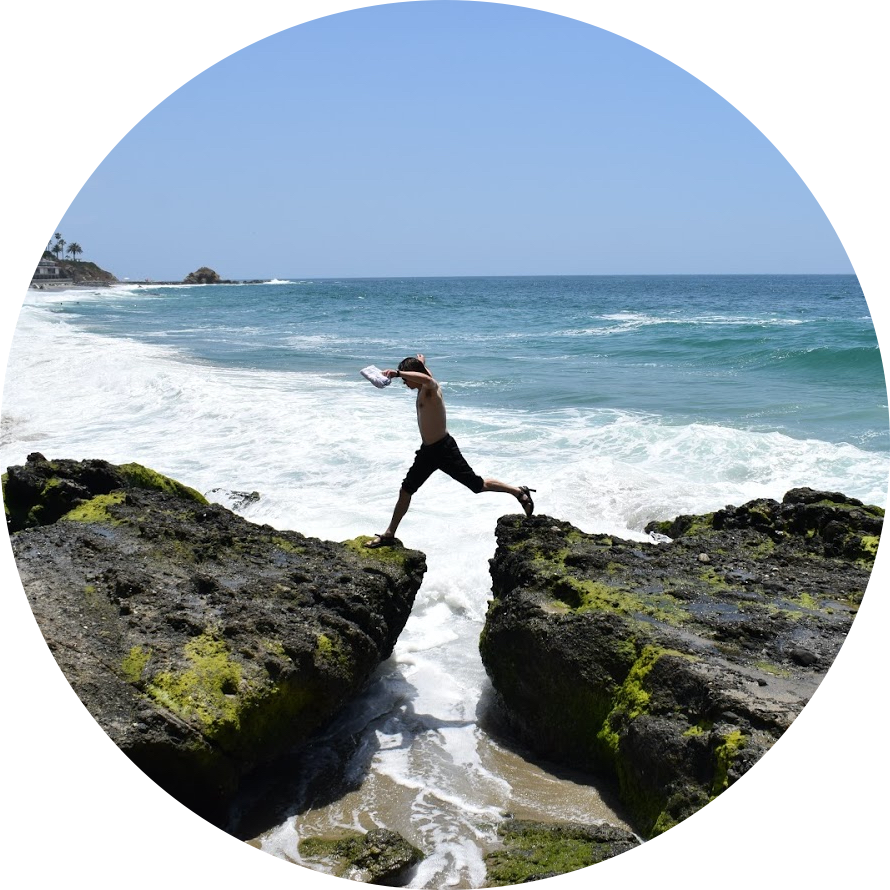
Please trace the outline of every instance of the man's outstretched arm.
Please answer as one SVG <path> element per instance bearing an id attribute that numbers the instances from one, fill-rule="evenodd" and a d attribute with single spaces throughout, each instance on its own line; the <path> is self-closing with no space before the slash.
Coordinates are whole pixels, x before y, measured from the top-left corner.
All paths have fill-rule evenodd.
<path id="1" fill-rule="evenodd" d="M 409 382 L 415 382 L 427 389 L 436 389 L 438 385 L 434 378 L 430 375 L 414 371 L 401 371 L 390 369 L 386 369 L 381 373 L 390 378 L 400 378 Z"/>

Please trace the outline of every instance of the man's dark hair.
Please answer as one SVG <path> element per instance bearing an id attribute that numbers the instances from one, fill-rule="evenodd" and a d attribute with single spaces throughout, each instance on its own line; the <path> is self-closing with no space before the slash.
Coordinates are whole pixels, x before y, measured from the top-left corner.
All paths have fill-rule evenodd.
<path id="1" fill-rule="evenodd" d="M 419 359 L 415 357 L 407 357 L 400 362 L 398 366 L 398 371 L 409 371 L 422 373 L 431 376 L 430 373 Z"/>

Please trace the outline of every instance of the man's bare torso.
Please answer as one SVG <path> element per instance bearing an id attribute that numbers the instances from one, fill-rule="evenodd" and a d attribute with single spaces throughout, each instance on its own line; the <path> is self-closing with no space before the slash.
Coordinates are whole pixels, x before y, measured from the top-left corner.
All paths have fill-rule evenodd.
<path id="1" fill-rule="evenodd" d="M 422 387 L 418 392 L 416 402 L 417 419 L 422 442 L 428 445 L 433 444 L 443 438 L 447 434 L 445 406 L 440 386 L 433 380 L 432 385 Z"/>

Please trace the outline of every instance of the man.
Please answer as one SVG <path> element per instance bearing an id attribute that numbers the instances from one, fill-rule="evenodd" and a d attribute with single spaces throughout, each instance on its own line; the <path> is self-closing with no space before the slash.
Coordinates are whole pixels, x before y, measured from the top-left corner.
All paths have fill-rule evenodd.
<path id="1" fill-rule="evenodd" d="M 390 524 L 384 532 L 365 544 L 366 547 L 375 548 L 393 545 L 398 526 L 408 509 L 413 495 L 435 470 L 441 470 L 476 493 L 491 491 L 509 493 L 518 499 L 527 517 L 533 515 L 534 505 L 528 486 L 513 487 L 494 479 L 483 479 L 472 470 L 460 452 L 454 439 L 447 433 L 446 414 L 441 388 L 425 365 L 424 355 L 418 354 L 401 361 L 397 370 L 387 369 L 382 372 L 388 379 L 401 378 L 408 388 L 417 391 L 416 406 L 417 417 L 422 443 L 402 484 Z"/>

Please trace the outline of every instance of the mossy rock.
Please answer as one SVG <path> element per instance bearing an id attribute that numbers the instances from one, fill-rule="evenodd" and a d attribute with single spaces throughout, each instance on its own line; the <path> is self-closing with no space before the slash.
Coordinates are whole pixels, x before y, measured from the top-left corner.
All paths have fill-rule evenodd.
<path id="1" fill-rule="evenodd" d="M 301 856 L 327 866 L 338 876 L 361 882 L 387 885 L 401 880 L 406 872 L 425 858 L 423 852 L 412 845 L 399 834 L 386 829 L 379 828 L 365 833 L 347 833 L 335 838 L 313 837 L 302 840 L 298 848 Z"/>
<path id="2" fill-rule="evenodd" d="M 657 835 L 701 808 L 744 774 L 790 725 L 818 685 L 846 637 L 866 587 L 882 529 L 884 511 L 840 494 L 798 489 L 779 501 L 762 499 L 708 513 L 652 523 L 646 529 L 673 537 L 670 543 L 647 543 L 584 533 L 561 520 L 540 514 L 520 522 L 506 516 L 497 523 L 497 550 L 491 563 L 492 595 L 479 648 L 505 725 L 539 756 L 581 768 L 615 784 L 635 828 L 645 837 Z"/>
<path id="3" fill-rule="evenodd" d="M 66 516 L 71 519 L 96 522 L 113 521 L 107 507 L 122 502 L 124 491 L 138 489 L 162 491 L 191 502 L 207 505 L 207 500 L 197 490 L 137 463 L 116 465 L 100 460 L 73 461 L 65 459 L 49 461 L 40 453 L 29 454 L 25 465 L 10 467 L 3 477 L 3 496 L 8 529 L 11 534 L 25 528 L 51 524 Z M 89 507 L 85 505 L 96 498 L 103 498 Z"/>
<path id="4" fill-rule="evenodd" d="M 487 877 L 485 887 L 497 887 L 525 883 L 570 872 L 596 864 L 638 846 L 638 840 L 629 832 L 607 824 L 547 823 L 510 819 L 497 828 L 505 849 L 488 853 L 485 858 Z"/>
<path id="5" fill-rule="evenodd" d="M 221 279 L 218 273 L 214 270 L 205 266 L 203 266 L 198 269 L 190 273 L 183 279 L 183 283 L 188 284 L 213 284 L 220 283 Z"/>

